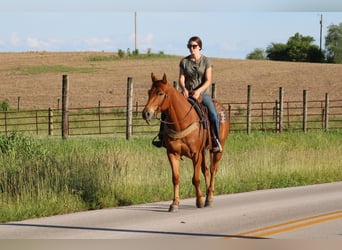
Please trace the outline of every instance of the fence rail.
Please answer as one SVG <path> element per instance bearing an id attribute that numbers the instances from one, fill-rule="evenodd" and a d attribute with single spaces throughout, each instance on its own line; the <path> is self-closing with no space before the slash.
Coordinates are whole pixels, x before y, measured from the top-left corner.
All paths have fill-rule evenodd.
<path id="1" fill-rule="evenodd" d="M 303 112 L 303 101 L 288 101 L 284 102 L 282 123 L 280 127 L 280 120 L 279 108 L 277 102 L 258 102 L 252 103 L 251 112 L 251 118 L 252 130 L 282 132 L 279 130 L 303 130 L 303 131 L 315 129 L 342 129 L 342 100 L 330 100 L 329 112 L 327 116 L 325 115 L 326 111 L 325 106 L 325 100 L 320 100 L 318 101 L 307 101 L 307 113 Z M 247 130 L 247 103 L 231 103 L 226 106 L 230 111 L 232 130 L 235 131 Z M 307 124 L 303 124 L 304 120 Z"/>
<path id="2" fill-rule="evenodd" d="M 100 102 L 97 107 L 74 108 L 69 109 L 68 130 L 68 136 L 99 135 L 125 135 L 127 131 L 127 110 L 126 106 L 100 106 Z M 319 100 L 315 101 L 307 101 L 307 107 L 306 118 L 304 117 L 302 101 L 284 101 L 283 114 L 282 131 L 306 130 L 311 130 L 320 129 L 324 130 L 333 129 L 342 129 L 342 100 L 330 100 L 329 105 L 329 112 L 326 116 L 325 100 Z M 0 134 L 6 134 L 16 132 L 44 136 L 62 136 L 62 113 L 58 110 L 49 109 L 47 110 L 28 110 L 0 112 Z M 279 121 L 279 105 L 275 102 L 256 102 L 251 103 L 250 114 L 251 131 L 267 131 L 280 132 Z M 247 110 L 247 103 L 223 103 L 229 113 L 232 131 L 248 131 L 247 126 L 248 117 Z M 143 106 L 136 104 L 134 110 L 132 110 L 132 122 L 131 129 L 133 135 L 141 135 L 156 134 L 159 128 L 159 124 L 158 120 L 154 121 L 149 127 L 142 118 L 141 113 Z M 303 126 L 303 120 L 306 120 L 306 126 Z"/>
<path id="3" fill-rule="evenodd" d="M 68 76 L 63 74 L 62 81 L 62 110 L 49 108 L 48 110 L 20 110 L 19 105 L 17 111 L 12 111 L 0 112 L 0 133 L 7 134 L 13 132 L 19 132 L 47 136 L 61 136 L 64 140 L 69 136 L 96 135 L 105 135 L 109 134 L 114 135 L 125 134 L 128 140 L 132 135 L 155 134 L 159 131 L 159 122 L 155 121 L 152 126 L 148 126 L 141 117 L 141 113 L 143 106 L 136 103 L 134 110 L 133 105 L 133 79 L 128 76 L 127 83 L 127 106 L 101 106 L 100 100 L 97 107 L 69 108 L 68 103 L 68 95 L 69 89 Z M 251 97 L 252 89 L 251 85 L 247 86 L 247 99 L 246 103 L 231 103 L 223 102 L 229 113 L 232 131 L 245 131 L 249 133 L 256 130 L 267 131 L 272 131 L 280 133 L 285 130 L 301 130 L 305 132 L 311 129 L 321 129 L 325 130 L 332 129 L 342 129 L 342 100 L 329 100 L 329 96 L 327 92 L 324 100 L 320 100 L 308 101 L 306 89 L 303 92 L 303 100 L 299 101 L 284 101 L 283 87 L 279 87 L 279 99 L 273 102 L 253 102 Z M 216 89 L 214 83 L 211 90 L 213 99 L 216 97 Z M 174 87 L 178 89 L 177 82 L 173 82 Z"/>

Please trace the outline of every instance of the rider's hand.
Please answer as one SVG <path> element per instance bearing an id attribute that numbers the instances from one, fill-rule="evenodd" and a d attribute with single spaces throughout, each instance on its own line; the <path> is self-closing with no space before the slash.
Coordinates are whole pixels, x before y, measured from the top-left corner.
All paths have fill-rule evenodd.
<path id="1" fill-rule="evenodd" d="M 199 90 L 195 90 L 193 93 L 192 97 L 197 100 L 198 100 L 198 99 L 200 96 L 201 92 Z"/>
<path id="2" fill-rule="evenodd" d="M 183 89 L 183 94 L 185 98 L 188 98 L 189 97 L 189 93 L 187 89 Z"/>

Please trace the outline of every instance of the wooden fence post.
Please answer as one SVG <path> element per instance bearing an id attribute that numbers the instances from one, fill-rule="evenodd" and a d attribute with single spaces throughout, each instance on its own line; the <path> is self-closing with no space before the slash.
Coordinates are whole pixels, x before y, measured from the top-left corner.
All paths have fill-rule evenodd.
<path id="1" fill-rule="evenodd" d="M 278 123 L 279 121 L 278 128 L 278 132 L 281 133 L 283 129 L 283 95 L 284 97 L 283 89 L 281 86 L 279 89 L 279 110 L 278 114 L 279 116 Z"/>
<path id="2" fill-rule="evenodd" d="M 178 90 L 179 88 L 178 82 L 176 81 L 173 82 L 173 87 Z"/>
<path id="3" fill-rule="evenodd" d="M 99 99 L 98 104 L 98 118 L 99 132 L 100 136 L 102 134 L 101 125 L 101 102 Z"/>
<path id="4" fill-rule="evenodd" d="M 262 131 L 264 131 L 264 109 L 263 104 L 262 102 L 260 107 L 261 111 L 261 123 Z"/>
<path id="5" fill-rule="evenodd" d="M 35 113 L 36 117 L 35 116 L 36 124 L 36 134 L 38 135 L 39 134 L 39 130 L 38 123 L 39 125 L 38 116 L 38 112 L 37 109 Z"/>
<path id="6" fill-rule="evenodd" d="M 250 134 L 251 132 L 251 103 L 252 105 L 251 96 L 251 91 L 252 93 L 251 85 L 248 85 L 247 94 L 247 134 Z"/>
<path id="7" fill-rule="evenodd" d="M 57 103 L 57 113 L 61 112 L 60 111 L 60 98 L 58 98 Z"/>
<path id="8" fill-rule="evenodd" d="M 69 106 L 68 99 L 69 86 L 68 81 L 68 75 L 63 75 L 62 84 L 62 137 L 63 139 L 67 139 L 68 138 L 69 122 L 69 114 L 68 110 L 69 110 L 68 104 Z"/>
<path id="9" fill-rule="evenodd" d="M 287 124 L 289 130 L 290 127 L 290 113 L 289 100 L 287 103 Z"/>
<path id="10" fill-rule="evenodd" d="M 228 106 L 228 118 L 230 122 L 231 120 L 231 108 L 232 110 L 230 103 Z"/>
<path id="11" fill-rule="evenodd" d="M 303 90 L 303 117 L 302 128 L 303 132 L 307 132 L 307 90 Z"/>
<path id="12" fill-rule="evenodd" d="M 7 111 L 4 111 L 4 117 L 5 131 L 5 132 L 6 137 L 8 133 L 7 120 Z"/>
<path id="13" fill-rule="evenodd" d="M 133 79 L 130 77 L 128 77 L 127 82 L 127 103 L 126 124 L 126 139 L 129 140 L 132 135 L 133 121 L 132 110 L 133 112 Z"/>
<path id="14" fill-rule="evenodd" d="M 216 83 L 212 83 L 212 99 L 216 99 Z"/>
<path id="15" fill-rule="evenodd" d="M 135 116 L 136 118 L 139 114 L 139 104 L 137 100 L 136 103 L 135 112 Z"/>
<path id="16" fill-rule="evenodd" d="M 325 95 L 325 102 L 324 117 L 324 130 L 327 131 L 328 131 L 329 125 L 329 95 L 327 92 Z"/>
<path id="17" fill-rule="evenodd" d="M 274 109 L 273 113 L 274 113 L 273 117 L 275 118 L 275 131 L 278 132 L 279 128 L 279 101 L 277 100 L 275 100 L 275 105 L 273 111 Z"/>
<path id="18" fill-rule="evenodd" d="M 48 111 L 48 135 L 51 136 L 53 135 L 53 112 L 51 108 L 49 108 Z"/>
<path id="19" fill-rule="evenodd" d="M 22 97 L 18 96 L 17 103 L 17 111 L 20 112 L 20 104 L 21 98 Z"/>

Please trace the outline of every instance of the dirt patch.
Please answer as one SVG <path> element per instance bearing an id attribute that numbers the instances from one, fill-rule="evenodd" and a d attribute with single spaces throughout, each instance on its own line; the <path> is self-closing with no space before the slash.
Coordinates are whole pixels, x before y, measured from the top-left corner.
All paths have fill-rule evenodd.
<path id="1" fill-rule="evenodd" d="M 90 61 L 89 57 L 113 56 L 109 53 L 81 52 L 70 53 L 29 52 L 25 53 L 0 53 L 0 82 L 1 86 L 0 101 L 8 99 L 11 107 L 16 107 L 19 96 L 21 108 L 56 108 L 61 97 L 62 75 L 67 73 L 70 83 L 70 106 L 75 107 L 90 107 L 97 106 L 100 100 L 102 106 L 125 105 L 126 100 L 127 77 L 133 77 L 134 87 L 134 102 L 143 105 L 147 99 L 147 91 L 151 84 L 150 75 L 153 71 L 159 78 L 165 72 L 170 83 L 178 80 L 178 64 L 181 57 L 160 59 L 132 60 Z M 246 101 L 247 85 L 252 85 L 252 95 L 253 101 L 275 101 L 278 97 L 279 86 L 284 88 L 284 100 L 302 100 L 303 90 L 308 90 L 308 100 L 323 100 L 325 93 L 329 93 L 331 100 L 341 99 L 342 93 L 342 65 L 330 64 L 300 63 L 266 61 L 238 60 L 211 58 L 214 65 L 213 79 L 217 87 L 217 97 L 220 101 L 230 103 Z"/>

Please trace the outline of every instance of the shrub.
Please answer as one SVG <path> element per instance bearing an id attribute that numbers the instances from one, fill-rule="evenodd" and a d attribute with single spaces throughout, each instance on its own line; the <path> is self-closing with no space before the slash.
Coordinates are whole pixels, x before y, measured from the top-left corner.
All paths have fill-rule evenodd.
<path id="1" fill-rule="evenodd" d="M 10 107 L 9 102 L 7 99 L 5 100 L 0 103 L 0 107 L 1 111 L 5 112 L 8 111 L 9 111 Z"/>
<path id="2" fill-rule="evenodd" d="M 134 49 L 132 53 L 133 55 L 134 56 L 138 56 L 139 55 L 139 51 L 140 50 L 136 49 L 135 50 Z"/>
<path id="3" fill-rule="evenodd" d="M 43 157 L 46 155 L 47 151 L 44 147 L 39 144 L 38 143 L 34 138 L 26 136 L 16 132 L 14 132 L 9 135 L 1 135 L 0 138 L 0 151 L 5 157 L 8 156 L 12 156 L 16 159 L 22 158 L 31 159 L 34 157 Z"/>
<path id="4" fill-rule="evenodd" d="M 118 53 L 119 58 L 123 58 L 125 56 L 125 52 L 121 49 L 120 50 L 119 48 Z"/>

